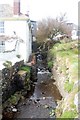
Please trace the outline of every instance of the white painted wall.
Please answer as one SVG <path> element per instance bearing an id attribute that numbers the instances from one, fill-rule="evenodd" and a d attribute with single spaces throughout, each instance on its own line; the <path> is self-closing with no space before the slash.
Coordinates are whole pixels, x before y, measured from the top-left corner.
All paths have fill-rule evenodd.
<path id="1" fill-rule="evenodd" d="M 27 21 L 28 20 L 12 20 L 10 21 L 5 21 L 5 34 L 10 36 L 14 35 L 14 32 L 12 31 L 15 31 L 17 36 L 25 42 L 21 43 L 20 43 L 18 48 L 17 49 L 16 54 L 20 54 L 22 59 L 24 59 L 25 62 L 28 61 L 29 55 L 30 55 L 32 50 L 31 49 L 32 44 L 31 46 L 32 41 L 31 43 L 31 37 L 28 24 Z M 10 43 L 9 44 L 10 46 Z"/>
<path id="2" fill-rule="evenodd" d="M 18 40 L 16 40 L 12 39 L 14 40 L 5 41 L 5 51 L 13 51 L 11 50 L 15 49 L 15 45 L 17 41 Z"/>
<path id="3" fill-rule="evenodd" d="M 73 31 L 72 29 L 72 36 L 71 36 L 73 40 L 78 39 L 77 32 L 78 31 L 74 29 Z"/>

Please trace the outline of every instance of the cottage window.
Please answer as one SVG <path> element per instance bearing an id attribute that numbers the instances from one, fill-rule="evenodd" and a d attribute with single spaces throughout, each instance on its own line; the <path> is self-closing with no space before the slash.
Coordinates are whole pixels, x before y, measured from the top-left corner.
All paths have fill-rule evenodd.
<path id="1" fill-rule="evenodd" d="M 4 33 L 4 22 L 0 22 L 0 33 Z"/>
<path id="2" fill-rule="evenodd" d="M 5 41 L 0 41 L 0 52 L 4 52 L 5 50 Z"/>

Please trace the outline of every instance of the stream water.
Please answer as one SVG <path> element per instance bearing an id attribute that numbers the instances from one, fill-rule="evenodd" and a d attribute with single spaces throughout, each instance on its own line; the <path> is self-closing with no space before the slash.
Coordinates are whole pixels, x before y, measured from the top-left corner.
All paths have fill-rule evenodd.
<path id="1" fill-rule="evenodd" d="M 62 98 L 62 97 L 59 92 L 59 91 L 56 86 L 55 84 L 55 80 L 51 79 L 51 73 L 47 70 L 45 69 L 41 63 L 41 61 L 37 61 L 41 64 L 38 65 L 38 69 L 37 78 L 38 78 L 37 82 L 34 82 L 33 86 L 35 86 L 33 91 L 27 96 L 26 97 L 22 102 L 20 102 L 18 106 L 17 105 L 19 111 L 17 113 L 14 118 L 14 119 L 17 118 L 56 118 L 55 113 L 52 113 L 52 111 L 54 111 L 57 105 L 56 102 L 56 100 L 61 100 Z"/>

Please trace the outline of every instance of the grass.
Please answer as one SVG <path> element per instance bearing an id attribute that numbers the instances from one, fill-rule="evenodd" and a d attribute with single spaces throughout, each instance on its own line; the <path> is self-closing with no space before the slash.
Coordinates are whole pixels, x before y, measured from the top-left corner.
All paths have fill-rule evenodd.
<path id="1" fill-rule="evenodd" d="M 16 105 L 20 99 L 21 95 L 21 94 L 17 92 L 13 95 L 11 95 L 11 97 L 7 100 L 8 104 L 9 106 L 9 104 L 12 105 Z"/>
<path id="2" fill-rule="evenodd" d="M 64 88 L 68 93 L 72 91 L 73 89 L 74 83 L 72 81 L 70 84 L 68 80 L 67 80 L 64 85 Z"/>
<path id="3" fill-rule="evenodd" d="M 77 115 L 76 109 L 75 111 L 66 111 L 62 114 L 61 118 L 75 118 Z"/>
<path id="4" fill-rule="evenodd" d="M 74 53 L 74 54 L 78 54 L 77 44 L 76 46 L 77 43 L 78 45 L 78 41 L 71 41 L 73 42 L 65 43 L 60 43 L 62 44 L 59 43 L 55 44 L 51 50 L 50 51 L 51 54 L 53 55 L 58 52 L 61 53 L 59 52 L 64 52 L 61 54 L 66 55 L 64 54 L 68 55 Z"/>

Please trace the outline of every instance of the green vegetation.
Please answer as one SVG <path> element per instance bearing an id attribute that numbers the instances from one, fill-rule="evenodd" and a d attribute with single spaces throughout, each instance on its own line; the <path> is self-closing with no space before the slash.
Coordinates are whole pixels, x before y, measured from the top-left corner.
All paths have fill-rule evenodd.
<path id="1" fill-rule="evenodd" d="M 64 85 L 64 88 L 68 93 L 72 91 L 73 89 L 74 83 L 72 81 L 70 84 L 68 80 L 67 79 Z"/>
<path id="2" fill-rule="evenodd" d="M 23 66 L 19 69 L 27 72 L 27 76 L 26 76 L 24 89 L 26 90 L 30 90 L 31 89 L 30 82 L 30 73 L 31 67 L 29 66 Z"/>
<path id="3" fill-rule="evenodd" d="M 17 96 L 13 95 L 12 95 L 8 101 L 12 104 L 14 105 L 17 104 Z"/>
<path id="4" fill-rule="evenodd" d="M 27 71 L 27 73 L 30 73 L 30 67 L 28 66 L 23 66 L 19 69 L 22 70 Z"/>
<path id="5" fill-rule="evenodd" d="M 53 61 L 48 61 L 48 68 L 52 69 L 53 65 Z"/>
<path id="6" fill-rule="evenodd" d="M 59 79 L 60 85 L 61 86 L 62 84 L 62 89 L 61 89 L 64 94 L 66 93 L 65 97 L 60 101 L 59 100 L 58 106 L 55 111 L 56 115 L 56 117 L 61 119 L 64 118 L 64 119 L 67 118 L 71 120 L 71 118 L 73 119 L 78 116 L 77 107 L 74 103 L 74 99 L 76 94 L 77 94 L 79 90 L 78 87 L 78 82 L 77 84 L 78 78 L 78 46 L 79 48 L 78 44 L 78 40 L 73 41 L 69 40 L 65 42 L 64 40 L 62 41 L 60 41 L 60 43 L 53 44 L 55 45 L 49 50 L 48 57 L 48 65 L 50 66 L 52 61 L 52 64 L 54 61 L 53 68 L 56 72 L 57 77 L 55 75 L 55 80 L 58 76 L 58 81 L 57 79 L 56 81 L 58 82 Z M 63 79 L 61 79 L 61 77 L 62 75 Z M 60 80 L 59 78 L 60 76 Z M 53 74 L 54 76 L 54 73 Z"/>
<path id="7" fill-rule="evenodd" d="M 21 93 L 20 92 L 16 92 L 13 96 L 12 94 L 11 96 L 8 100 L 9 104 L 16 105 L 17 105 L 17 104 L 21 97 Z"/>
<path id="8" fill-rule="evenodd" d="M 6 61 L 2 64 L 7 68 L 10 68 L 12 66 L 12 62 L 10 61 Z"/>
<path id="9" fill-rule="evenodd" d="M 61 118 L 73 118 L 73 119 L 77 116 L 77 112 L 75 111 L 65 111 L 61 116 Z"/>
<path id="10" fill-rule="evenodd" d="M 12 94 L 11 97 L 3 104 L 3 108 L 9 107 L 17 105 L 17 104 L 21 98 L 22 96 L 20 92 L 16 92 L 13 96 Z"/>
<path id="11" fill-rule="evenodd" d="M 52 55 L 55 55 L 58 51 L 59 53 L 59 54 L 63 56 L 66 55 L 70 55 L 74 53 L 74 54 L 78 54 L 78 44 L 77 46 L 78 41 L 76 41 L 78 40 L 66 43 L 56 43 L 50 51 L 51 56 Z"/>

